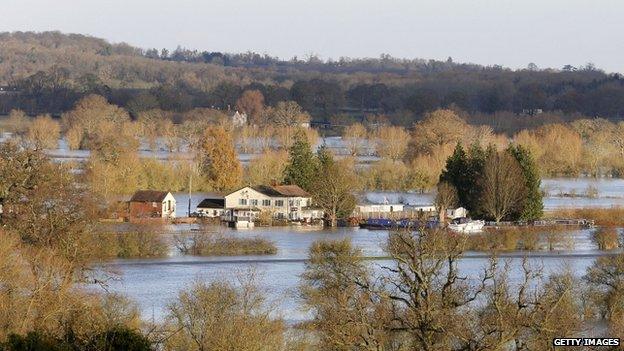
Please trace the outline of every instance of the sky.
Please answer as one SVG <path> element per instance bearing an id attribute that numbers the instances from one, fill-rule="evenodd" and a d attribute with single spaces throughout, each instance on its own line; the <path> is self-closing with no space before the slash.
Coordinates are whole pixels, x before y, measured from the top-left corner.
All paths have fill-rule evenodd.
<path id="1" fill-rule="evenodd" d="M 0 0 L 0 31 L 35 31 L 58 30 L 68 33 L 81 33 L 103 38 L 113 42 L 124 42 L 144 48 L 175 48 L 179 45 L 185 48 L 229 53 L 253 51 L 287 59 L 296 55 L 301 58 L 314 53 L 324 59 L 346 57 L 379 57 L 381 53 L 403 58 L 420 58 L 445 60 L 450 56 L 454 61 L 522 68 L 532 62 L 543 68 L 560 68 L 567 64 L 579 66 L 590 62 L 607 71 L 624 73 L 624 0 L 316 0 L 79 0 Z"/>

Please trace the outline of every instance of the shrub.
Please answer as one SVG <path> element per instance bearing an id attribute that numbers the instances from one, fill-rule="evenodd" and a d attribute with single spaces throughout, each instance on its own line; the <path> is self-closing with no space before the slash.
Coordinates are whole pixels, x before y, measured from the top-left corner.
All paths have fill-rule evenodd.
<path id="1" fill-rule="evenodd" d="M 594 231 L 592 237 L 593 240 L 597 245 L 600 250 L 610 250 L 615 249 L 619 247 L 619 236 L 616 228 L 612 227 L 603 227 Z"/>
<path id="2" fill-rule="evenodd" d="M 109 233 L 99 233 L 94 236 L 94 243 L 97 248 L 96 255 L 102 258 L 150 258 L 167 256 L 168 250 L 168 245 L 160 234 L 152 231 L 128 231 L 130 232 Z"/>
<path id="3" fill-rule="evenodd" d="M 175 245 L 181 253 L 186 254 L 204 256 L 218 256 L 241 255 L 271 255 L 276 253 L 277 249 L 273 242 L 259 237 L 247 238 L 226 237 L 216 233 L 203 232 L 190 235 L 174 236 Z"/>

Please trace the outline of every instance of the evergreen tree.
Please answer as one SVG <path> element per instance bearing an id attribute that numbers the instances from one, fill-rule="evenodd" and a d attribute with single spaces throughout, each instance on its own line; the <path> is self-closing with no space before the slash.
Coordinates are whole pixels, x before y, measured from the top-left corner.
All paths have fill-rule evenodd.
<path id="1" fill-rule="evenodd" d="M 294 184 L 299 186 L 304 190 L 309 191 L 313 180 L 316 175 L 317 167 L 317 160 L 313 152 L 305 134 L 302 130 L 298 130 L 294 137 L 294 141 L 289 151 L 289 162 L 284 172 L 284 179 L 286 184 Z"/>
<path id="2" fill-rule="evenodd" d="M 461 205 L 470 211 L 471 216 L 479 218 L 483 217 L 483 210 L 481 206 L 482 188 L 482 184 L 480 180 L 482 179 L 486 162 L 487 159 L 497 152 L 490 145 L 486 151 L 479 144 L 475 143 L 470 146 L 467 158 L 467 168 L 465 178 L 466 188 L 463 190 L 466 192 L 465 196 L 465 202 Z"/>
<path id="3" fill-rule="evenodd" d="M 522 210 L 514 214 L 514 217 L 524 220 L 531 221 L 541 218 L 543 211 L 543 196 L 540 189 L 541 181 L 538 167 L 529 150 L 520 145 L 511 145 L 507 150 L 518 162 L 522 170 L 527 191 L 527 197 Z"/>
<path id="4" fill-rule="evenodd" d="M 319 170 L 321 170 L 330 166 L 334 164 L 334 159 L 332 154 L 328 149 L 325 143 L 324 145 L 323 143 L 317 152 L 318 164 Z"/>
<path id="5" fill-rule="evenodd" d="M 446 182 L 454 186 L 457 191 L 458 204 L 466 208 L 474 216 L 479 216 L 480 212 L 479 209 L 480 185 L 478 181 L 482 174 L 485 162 L 486 154 L 482 148 L 476 144 L 470 147 L 469 153 L 466 153 L 462 145 L 458 143 L 453 153 L 447 160 L 445 169 L 440 177 L 440 182 Z"/>
<path id="6" fill-rule="evenodd" d="M 467 202 L 467 193 L 468 185 L 466 181 L 467 177 L 468 161 L 466 152 L 460 143 L 458 143 L 455 148 L 453 154 L 447 159 L 445 168 L 440 177 L 440 182 L 445 182 L 454 186 L 457 191 L 458 199 L 458 204 L 465 205 Z"/>

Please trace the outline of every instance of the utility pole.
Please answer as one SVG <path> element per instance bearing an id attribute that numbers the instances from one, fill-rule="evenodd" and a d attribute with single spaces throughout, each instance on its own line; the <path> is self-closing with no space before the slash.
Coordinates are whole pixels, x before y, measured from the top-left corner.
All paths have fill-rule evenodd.
<path id="1" fill-rule="evenodd" d="M 191 211 L 191 207 L 192 185 L 192 172 L 189 172 L 189 187 L 188 204 L 188 217 L 190 217 Z"/>

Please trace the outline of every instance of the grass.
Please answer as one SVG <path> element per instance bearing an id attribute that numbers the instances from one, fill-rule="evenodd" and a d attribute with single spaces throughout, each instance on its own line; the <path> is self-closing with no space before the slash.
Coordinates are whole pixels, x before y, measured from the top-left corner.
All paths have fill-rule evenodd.
<path id="1" fill-rule="evenodd" d="M 205 232 L 202 232 L 189 235 L 174 236 L 175 244 L 179 251 L 184 254 L 203 256 L 225 256 L 248 255 L 272 255 L 276 253 L 277 249 L 274 243 L 266 239 L 258 237 L 247 238 L 231 237 L 227 237 L 217 233 Z"/>
<path id="2" fill-rule="evenodd" d="M 573 218 L 594 220 L 596 225 L 601 226 L 624 226 L 624 207 L 613 207 L 611 208 L 591 208 L 569 209 L 561 209 L 550 211 L 545 214 L 545 218 Z"/>

